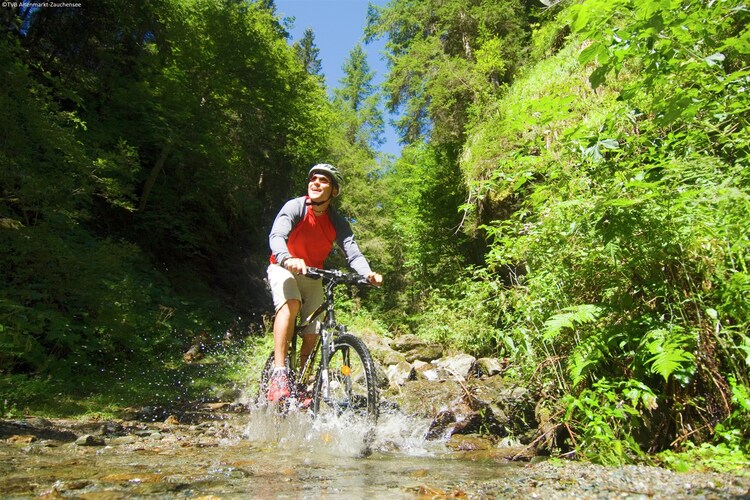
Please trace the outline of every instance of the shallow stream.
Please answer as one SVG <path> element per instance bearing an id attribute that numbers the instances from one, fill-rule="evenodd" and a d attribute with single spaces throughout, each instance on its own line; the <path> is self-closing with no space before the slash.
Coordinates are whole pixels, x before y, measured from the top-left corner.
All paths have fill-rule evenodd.
<path id="1" fill-rule="evenodd" d="M 226 498 L 413 498 L 417 496 L 462 496 L 470 484 L 521 472 L 521 464 L 501 464 L 493 460 L 463 460 L 447 450 L 441 441 L 423 441 L 427 423 L 395 415 L 383 415 L 374 432 L 363 425 L 314 421 L 305 413 L 291 413 L 283 417 L 261 408 L 248 413 L 230 415 L 225 419 L 188 426 L 176 425 L 145 429 L 132 434 L 105 439 L 105 445 L 93 446 L 44 440 L 7 442 L 0 445 L 0 498 L 57 497 L 98 498 L 134 498 L 152 496 L 167 498 L 211 497 Z"/>
<path id="2" fill-rule="evenodd" d="M 307 413 L 291 413 L 283 417 L 263 409 L 248 412 L 210 413 L 184 424 L 168 418 L 166 422 L 107 422 L 82 424 L 74 421 L 1 421 L 4 440 L 0 440 L 0 499 L 45 498 L 115 499 L 136 498 L 186 498 L 219 499 L 246 498 L 340 499 L 513 498 L 636 498 L 750 498 L 750 479 L 747 475 L 698 473 L 680 474 L 660 468 L 643 466 L 603 467 L 585 463 L 552 461 L 510 462 L 497 453 L 505 444 L 480 453 L 450 451 L 442 440 L 423 440 L 429 423 L 397 414 L 382 415 L 374 433 L 365 426 L 311 420 Z"/>

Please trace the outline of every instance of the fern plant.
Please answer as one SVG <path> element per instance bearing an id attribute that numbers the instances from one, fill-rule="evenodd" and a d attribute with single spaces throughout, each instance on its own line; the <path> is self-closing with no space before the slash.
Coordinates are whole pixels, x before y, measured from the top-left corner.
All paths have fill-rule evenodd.
<path id="1" fill-rule="evenodd" d="M 684 387 L 689 384 L 696 369 L 695 362 L 696 358 L 692 351 L 697 347 L 697 335 L 692 332 L 687 332 L 682 328 L 676 325 L 671 325 L 666 328 L 657 328 L 646 333 L 642 340 L 641 345 L 651 356 L 646 362 L 651 372 L 663 377 L 665 383 L 673 376 Z"/>

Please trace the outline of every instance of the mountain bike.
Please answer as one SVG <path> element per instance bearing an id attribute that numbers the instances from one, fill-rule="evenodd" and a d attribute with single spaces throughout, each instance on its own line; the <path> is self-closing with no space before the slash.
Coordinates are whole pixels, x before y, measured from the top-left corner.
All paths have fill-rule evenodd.
<path id="1" fill-rule="evenodd" d="M 316 418 L 327 415 L 359 417 L 375 424 L 378 416 L 378 393 L 375 368 L 370 352 L 363 341 L 347 331 L 346 326 L 339 323 L 336 319 L 334 307 L 334 287 L 345 284 L 361 287 L 372 286 L 367 279 L 357 274 L 308 267 L 306 276 L 317 279 L 322 279 L 324 283 L 325 299 L 317 309 L 295 327 L 286 361 L 292 394 L 284 404 L 286 409 L 293 404 L 301 405 L 307 400 L 312 399 L 310 408 Z M 319 334 L 314 347 L 303 366 L 299 366 L 297 344 L 301 342 L 301 332 L 324 312 L 323 320 L 319 324 Z M 262 369 L 257 402 L 264 403 L 274 365 L 273 351 Z"/>

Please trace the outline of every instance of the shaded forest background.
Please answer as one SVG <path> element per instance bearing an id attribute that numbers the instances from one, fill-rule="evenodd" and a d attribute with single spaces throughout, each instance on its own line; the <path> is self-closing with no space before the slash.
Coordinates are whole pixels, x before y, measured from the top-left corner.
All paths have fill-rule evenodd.
<path id="1" fill-rule="evenodd" d="M 387 277 L 383 289 L 345 306 L 389 335 L 412 333 L 476 354 L 507 358 L 512 376 L 539 394 L 540 444 L 551 452 L 611 463 L 644 459 L 646 453 L 677 451 L 714 457 L 745 456 L 750 447 L 750 256 L 750 187 L 749 150 L 750 13 L 744 1 L 526 0 L 393 0 L 385 7 L 370 6 L 365 41 L 384 37 L 390 71 L 382 88 L 376 88 L 361 45 L 353 47 L 337 88 L 326 89 L 312 32 L 290 45 L 287 20 L 277 17 L 273 1 L 207 0 L 103 0 L 72 8 L 3 7 L 0 52 L 2 126 L 0 136 L 0 409 L 13 415 L 30 395 L 91 390 L 87 382 L 126 369 L 149 373 L 177 361 L 197 336 L 210 345 L 264 334 L 261 317 L 270 307 L 264 283 L 268 228 L 283 201 L 304 191 L 305 172 L 317 162 L 340 166 L 347 180 L 340 202 L 374 267 Z M 405 148 L 398 159 L 378 154 L 386 112 L 391 112 Z"/>

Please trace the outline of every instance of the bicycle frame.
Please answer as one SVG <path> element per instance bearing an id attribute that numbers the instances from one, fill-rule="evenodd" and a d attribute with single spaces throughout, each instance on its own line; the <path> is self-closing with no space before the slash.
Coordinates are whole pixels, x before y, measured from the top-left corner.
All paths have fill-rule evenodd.
<path id="1" fill-rule="evenodd" d="M 322 304 L 306 318 L 295 327 L 291 342 L 291 346 L 289 360 L 292 370 L 298 373 L 298 381 L 302 382 L 307 380 L 313 375 L 309 372 L 313 365 L 319 349 L 323 347 L 321 355 L 321 367 L 328 367 L 329 356 L 332 348 L 333 335 L 344 327 L 338 326 L 335 318 L 333 288 L 337 285 L 335 281 L 329 281 L 325 286 L 325 299 Z M 311 324 L 322 312 L 326 312 L 318 332 L 318 337 L 301 370 L 297 371 L 299 361 L 297 357 L 297 340 L 303 330 Z"/>

